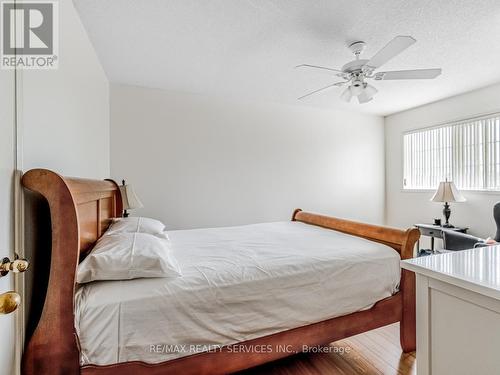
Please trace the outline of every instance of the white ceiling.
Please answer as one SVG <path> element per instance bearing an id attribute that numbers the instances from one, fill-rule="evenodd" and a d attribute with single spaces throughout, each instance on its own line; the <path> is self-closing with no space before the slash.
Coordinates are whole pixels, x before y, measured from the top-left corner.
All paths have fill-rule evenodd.
<path id="1" fill-rule="evenodd" d="M 281 103 L 353 110 L 371 114 L 386 115 L 488 85 L 500 81 L 500 0 L 147 0 L 74 0 L 109 79 L 114 82 L 179 91 L 262 100 Z M 294 66 L 303 63 L 316 64 L 339 68 L 353 57 L 345 44 L 357 40 L 368 42 L 363 57 L 369 58 L 396 35 L 412 35 L 418 42 L 383 66 L 382 70 L 442 67 L 443 74 L 435 80 L 411 81 L 377 81 L 373 83 L 379 90 L 373 101 L 360 106 L 355 99 L 348 105 L 339 99 L 342 88 L 337 88 L 298 102 L 295 98 L 315 89 L 337 81 L 336 77 L 312 71 L 294 70 Z"/>

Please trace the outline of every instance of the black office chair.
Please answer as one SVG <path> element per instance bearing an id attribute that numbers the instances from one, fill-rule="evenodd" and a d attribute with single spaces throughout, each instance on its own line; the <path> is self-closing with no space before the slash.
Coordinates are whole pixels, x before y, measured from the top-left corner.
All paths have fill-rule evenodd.
<path id="1" fill-rule="evenodd" d="M 494 238 L 493 238 L 496 242 L 500 242 L 500 202 L 499 202 L 494 205 L 493 212 L 494 219 L 497 227 L 496 233 Z"/>
<path id="2" fill-rule="evenodd" d="M 444 249 L 449 250 L 456 251 L 470 249 L 477 247 L 487 246 L 484 239 L 470 235 L 453 231 L 447 230 L 443 230 L 443 245 Z M 498 242 L 500 242 L 500 202 L 494 205 L 493 212 L 493 216 L 497 226 L 497 230 L 495 235 L 493 239 Z"/>
<path id="3" fill-rule="evenodd" d="M 484 239 L 470 235 L 454 231 L 448 230 L 442 230 L 443 240 L 443 246 L 445 250 L 457 251 L 462 250 L 471 249 L 485 243 Z"/>

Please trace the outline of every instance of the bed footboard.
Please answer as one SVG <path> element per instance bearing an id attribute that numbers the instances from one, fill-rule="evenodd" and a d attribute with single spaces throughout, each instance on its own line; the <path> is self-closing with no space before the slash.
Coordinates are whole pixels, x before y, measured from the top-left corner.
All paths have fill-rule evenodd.
<path id="1" fill-rule="evenodd" d="M 292 221 L 297 221 L 334 230 L 384 244 L 393 248 L 400 254 L 401 259 L 406 259 L 413 258 L 415 244 L 420 236 L 420 232 L 417 228 L 413 228 L 405 230 L 363 223 L 321 215 L 305 212 L 300 209 L 296 209 L 293 214 Z M 412 271 L 402 270 L 400 286 L 400 292 L 402 296 L 402 306 L 400 322 L 400 339 L 402 348 L 405 353 L 416 350 L 416 306 L 415 283 L 415 276 Z"/>

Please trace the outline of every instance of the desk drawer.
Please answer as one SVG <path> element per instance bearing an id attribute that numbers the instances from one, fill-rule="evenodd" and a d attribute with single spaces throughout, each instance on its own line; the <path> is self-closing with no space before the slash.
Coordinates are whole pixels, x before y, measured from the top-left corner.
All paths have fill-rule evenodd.
<path id="1" fill-rule="evenodd" d="M 437 229 L 424 228 L 420 227 L 419 229 L 422 235 L 424 236 L 428 236 L 438 238 L 442 238 L 442 231 Z"/>

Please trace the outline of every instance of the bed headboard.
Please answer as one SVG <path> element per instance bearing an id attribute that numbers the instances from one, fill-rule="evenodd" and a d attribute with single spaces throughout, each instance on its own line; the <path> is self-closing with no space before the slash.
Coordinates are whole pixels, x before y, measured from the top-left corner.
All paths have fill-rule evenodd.
<path id="1" fill-rule="evenodd" d="M 23 373 L 35 373 L 35 363 L 34 358 L 43 354 L 48 360 L 42 364 L 38 360 L 36 370 L 40 373 L 53 373 L 51 365 L 53 348 L 65 347 L 65 353 L 54 353 L 54 360 L 60 364 L 62 357 L 68 374 L 79 367 L 79 356 L 74 324 L 74 316 L 73 311 L 76 269 L 81 259 L 101 236 L 111 223 L 112 218 L 122 216 L 122 202 L 120 190 L 117 184 L 111 180 L 95 180 L 63 177 L 52 171 L 44 169 L 33 169 L 24 174 L 22 181 L 24 187 L 41 195 L 48 202 L 51 224 L 51 253 L 46 255 L 50 258 L 50 268 L 42 271 L 48 273 L 48 283 L 39 321 L 27 345 L 23 359 Z"/>
<path id="2" fill-rule="evenodd" d="M 47 201 L 51 210 L 52 230 L 57 231 L 61 229 L 74 240 L 78 238 L 78 249 L 81 254 L 88 252 L 109 226 L 113 218 L 122 216 L 122 205 L 121 194 L 118 186 L 113 180 L 98 180 L 64 177 L 52 171 L 43 169 L 33 169 L 24 174 L 22 181 L 23 186 L 42 195 Z M 54 219 L 62 219 L 62 223 L 54 222 Z M 62 225 L 59 229 L 58 224 Z"/>

